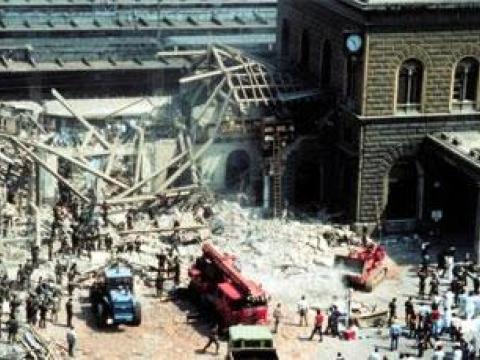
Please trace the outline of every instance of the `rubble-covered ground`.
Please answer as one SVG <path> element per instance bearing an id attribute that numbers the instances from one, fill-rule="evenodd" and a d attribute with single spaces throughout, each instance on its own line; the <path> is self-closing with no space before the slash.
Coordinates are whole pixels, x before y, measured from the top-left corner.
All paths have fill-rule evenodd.
<path id="1" fill-rule="evenodd" d="M 306 340 L 312 327 L 297 327 L 296 303 L 303 294 L 311 306 L 326 308 L 333 302 L 344 306 L 347 292 L 342 282 L 342 272 L 332 266 L 334 253 L 347 251 L 347 245 L 338 241 L 346 238 L 353 242 L 358 242 L 360 238 L 345 227 L 326 224 L 318 219 L 294 220 L 261 219 L 261 209 L 240 207 L 236 202 L 223 200 L 214 205 L 214 217 L 210 222 L 222 226 L 224 231 L 214 234 L 202 233 L 202 238 L 207 238 L 222 251 L 234 254 L 238 257 L 238 265 L 246 276 L 261 283 L 271 297 L 270 310 L 278 302 L 282 302 L 285 315 L 279 333 L 275 335 L 276 345 L 281 359 L 333 359 L 340 350 L 347 359 L 366 359 L 374 345 L 380 345 L 381 352 L 393 357 L 388 351 L 389 342 L 387 329 L 361 329 L 361 340 L 346 342 L 326 336 L 323 343 Z M 121 326 L 116 328 L 98 329 L 94 324 L 87 299 L 88 293 L 88 281 L 74 293 L 75 312 L 74 323 L 78 337 L 77 359 L 182 359 L 215 358 L 212 354 L 200 355 L 194 351 L 205 344 L 209 323 L 201 317 L 193 323 L 187 322 L 187 315 L 198 312 L 187 299 L 159 299 L 154 296 L 155 289 L 146 286 L 141 279 L 136 279 L 136 291 L 142 302 L 143 321 L 140 327 Z M 386 239 L 387 249 L 392 259 L 390 276 L 371 293 L 354 292 L 352 298 L 355 307 L 386 309 L 388 301 L 395 296 L 399 299 L 398 313 L 403 315 L 403 302 L 417 291 L 416 265 L 419 258 L 418 243 L 408 236 Z M 162 248 L 168 247 L 161 236 L 141 234 L 144 243 L 141 254 L 123 254 L 132 264 L 156 265 L 155 255 Z M 38 329 L 39 334 L 51 341 L 56 350 L 64 350 L 66 332 L 64 308 L 65 296 L 62 303 L 59 324 L 48 324 L 46 329 Z M 188 285 L 187 269 L 197 255 L 201 254 L 200 245 L 196 243 L 179 247 L 182 264 L 182 285 Z M 15 245 L 2 249 L 11 278 L 15 277 L 17 263 L 28 257 L 28 252 Z M 182 227 L 196 223 L 191 213 L 176 210 L 157 218 L 160 227 L 171 227 L 174 219 L 180 220 Z M 76 261 L 81 273 L 103 264 L 111 255 L 105 251 L 95 251 L 91 260 L 85 256 Z M 46 261 L 46 248 L 42 248 L 42 265 L 33 275 L 33 279 L 53 277 L 53 264 Z M 410 353 L 415 353 L 413 340 L 402 339 L 400 349 Z M 135 229 L 146 229 L 150 225 L 148 220 L 137 220 Z M 216 358 L 222 358 L 226 355 L 226 343 L 222 343 L 220 355 Z M 120 212 L 111 218 L 121 220 L 124 215 Z M 314 311 L 311 311 L 309 320 L 313 322 Z M 119 236 L 115 236 L 115 242 L 123 241 Z M 5 343 L 0 342 L 0 349 L 5 348 Z M 64 261 L 75 261 L 67 257 Z M 131 238 L 137 235 L 127 235 Z"/>

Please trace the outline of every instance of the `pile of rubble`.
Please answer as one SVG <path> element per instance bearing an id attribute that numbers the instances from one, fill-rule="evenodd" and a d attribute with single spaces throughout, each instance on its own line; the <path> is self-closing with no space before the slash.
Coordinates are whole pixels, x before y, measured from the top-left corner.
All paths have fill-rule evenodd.
<path id="1" fill-rule="evenodd" d="M 223 232 L 219 234 L 212 233 L 212 241 L 220 250 L 237 255 L 240 268 L 247 276 L 260 282 L 274 298 L 287 303 L 295 303 L 303 293 L 313 301 L 321 305 L 330 303 L 333 295 L 342 296 L 346 293 L 341 280 L 342 274 L 332 268 L 334 256 L 333 248 L 329 244 L 340 244 L 355 243 L 360 240 L 357 234 L 342 226 L 334 226 L 322 223 L 317 220 L 299 222 L 294 220 L 262 219 L 262 208 L 243 208 L 237 203 L 223 200 L 214 205 L 215 221 L 221 221 L 223 225 Z"/>
<path id="2" fill-rule="evenodd" d="M 13 360 L 20 359 L 44 359 L 48 360 L 61 359 L 67 350 L 56 343 L 48 340 L 37 332 L 35 329 L 28 325 L 21 325 L 15 341 L 11 343 L 0 346 L 0 359 L 9 359 Z"/>

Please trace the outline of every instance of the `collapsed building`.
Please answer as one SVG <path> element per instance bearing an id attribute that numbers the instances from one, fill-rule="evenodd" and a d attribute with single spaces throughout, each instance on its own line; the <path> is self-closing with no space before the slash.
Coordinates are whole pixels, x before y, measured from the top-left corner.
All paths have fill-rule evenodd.
<path id="1" fill-rule="evenodd" d="M 65 185 L 81 197 L 92 187 L 101 201 L 128 206 L 155 199 L 168 193 L 185 193 L 201 184 L 219 192 L 238 192 L 251 204 L 263 205 L 267 213 L 277 216 L 292 209 L 314 213 L 325 208 L 337 215 L 336 220 L 387 232 L 439 229 L 449 236 L 479 243 L 476 150 L 478 84 L 477 3 L 451 0 L 437 4 L 427 1 L 418 2 L 334 0 L 322 2 L 280 0 L 277 20 L 276 1 L 160 2 L 39 2 L 33 5 L 20 1 L 1 4 L 1 28 L 6 40 L 1 59 L 2 85 L 2 129 L 9 135 L 4 138 L 30 159 L 36 155 L 37 191 L 26 191 L 37 204 L 54 202 Z M 24 136 L 34 131 L 34 141 Z M 58 170 L 72 167 L 64 175 Z"/>

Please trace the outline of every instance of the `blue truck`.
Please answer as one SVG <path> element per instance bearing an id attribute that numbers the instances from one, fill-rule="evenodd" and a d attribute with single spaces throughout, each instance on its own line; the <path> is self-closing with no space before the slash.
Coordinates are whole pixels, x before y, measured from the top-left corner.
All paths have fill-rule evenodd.
<path id="1" fill-rule="evenodd" d="M 126 324 L 136 326 L 141 325 L 141 305 L 134 293 L 133 284 L 133 276 L 131 270 L 127 266 L 117 264 L 106 267 L 98 277 L 90 289 L 90 298 L 93 314 L 95 315 L 97 326 L 102 327 L 109 325 L 115 325 Z"/>

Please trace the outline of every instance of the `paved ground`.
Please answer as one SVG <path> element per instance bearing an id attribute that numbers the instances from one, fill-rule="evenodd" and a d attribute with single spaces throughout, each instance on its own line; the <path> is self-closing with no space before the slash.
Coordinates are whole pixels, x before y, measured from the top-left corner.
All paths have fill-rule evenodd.
<path id="1" fill-rule="evenodd" d="M 137 292 L 141 299 L 143 310 L 143 321 L 140 327 L 121 326 L 117 328 L 99 329 L 95 326 L 86 299 L 88 288 L 78 290 L 75 295 L 75 312 L 74 323 L 78 336 L 78 348 L 76 358 L 81 359 L 202 359 L 224 358 L 226 351 L 226 343 L 222 342 L 220 355 L 207 354 L 203 355 L 194 352 L 205 344 L 206 338 L 204 334 L 208 328 L 208 322 L 200 320 L 196 323 L 187 323 L 187 313 L 197 310 L 186 300 L 173 301 L 155 298 L 153 291 L 137 280 L 136 286 Z M 311 327 L 298 327 L 294 304 L 284 304 L 286 315 L 279 332 L 275 337 L 278 352 L 281 359 L 334 359 L 338 351 L 342 352 L 347 360 L 366 359 L 375 345 L 380 346 L 382 353 L 387 354 L 389 359 L 397 359 L 396 355 L 388 350 L 389 342 L 387 329 L 361 329 L 361 339 L 350 342 L 343 341 L 326 336 L 323 342 L 307 341 Z M 398 299 L 398 314 L 403 315 L 403 303 L 409 295 L 415 295 L 417 287 L 417 279 L 415 273 L 415 263 L 418 256 L 417 250 L 406 245 L 389 244 L 389 251 L 396 263 L 389 279 L 380 284 L 372 294 L 357 292 L 353 294 L 353 302 L 361 302 L 371 305 L 376 304 L 378 309 L 385 309 L 388 302 L 395 295 Z M 38 330 L 49 338 L 64 346 L 66 332 L 64 307 L 62 303 L 62 311 L 59 317 L 59 324 L 49 324 L 47 330 Z M 400 351 L 415 354 L 414 341 L 403 338 L 400 343 Z M 106 253 L 96 253 L 93 262 L 99 262 L 106 257 Z M 279 299 L 271 299 L 272 308 Z M 340 297 L 344 294 L 332 294 L 331 298 Z M 310 314 L 310 322 L 313 322 L 313 310 Z M 315 299 L 308 299 L 311 304 L 315 304 Z M 330 292 L 326 287 L 325 292 Z"/>

